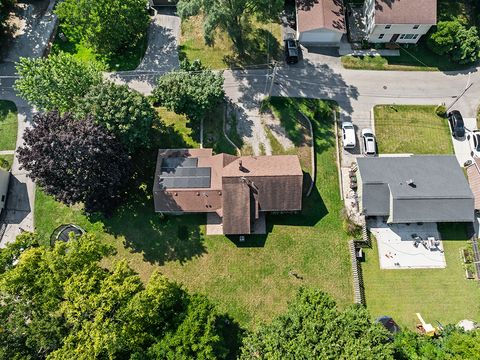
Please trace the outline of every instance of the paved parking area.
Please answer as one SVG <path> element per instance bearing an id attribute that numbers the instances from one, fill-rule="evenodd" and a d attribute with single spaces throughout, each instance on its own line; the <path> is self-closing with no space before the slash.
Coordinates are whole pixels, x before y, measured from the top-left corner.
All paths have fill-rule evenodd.
<path id="1" fill-rule="evenodd" d="M 446 268 L 446 262 L 442 242 L 436 247 L 432 246 L 426 241 L 415 244 L 414 236 L 426 240 L 430 237 L 440 240 L 440 236 L 436 223 L 388 224 L 385 219 L 379 218 L 369 220 L 368 224 L 372 234 L 376 237 L 377 241 L 379 260 L 381 269 L 410 269 L 433 268 Z"/>
<path id="2" fill-rule="evenodd" d="M 455 154 L 461 166 L 463 166 L 466 161 L 473 159 L 471 155 L 471 151 L 469 143 L 466 137 L 469 134 L 467 133 L 477 129 L 476 118 L 464 118 L 465 127 L 466 131 L 466 136 L 461 139 L 452 138 Z"/>

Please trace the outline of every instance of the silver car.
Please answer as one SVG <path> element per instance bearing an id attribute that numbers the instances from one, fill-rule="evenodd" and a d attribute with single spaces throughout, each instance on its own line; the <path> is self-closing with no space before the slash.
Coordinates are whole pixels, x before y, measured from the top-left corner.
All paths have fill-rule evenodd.
<path id="1" fill-rule="evenodd" d="M 374 137 L 372 129 L 368 128 L 364 129 L 363 129 L 361 133 L 362 137 L 363 149 L 363 154 L 367 156 L 376 156 L 376 144 L 375 137 Z"/>

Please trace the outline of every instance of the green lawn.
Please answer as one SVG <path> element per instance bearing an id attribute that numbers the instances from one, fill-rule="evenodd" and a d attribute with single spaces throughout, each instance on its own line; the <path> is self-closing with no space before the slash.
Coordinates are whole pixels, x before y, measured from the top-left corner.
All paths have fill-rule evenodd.
<path id="1" fill-rule="evenodd" d="M 435 325 L 436 319 L 443 324 L 456 323 L 463 319 L 480 320 L 480 293 L 477 283 L 473 280 L 466 280 L 460 249 L 466 246 L 466 234 L 463 225 L 440 225 L 443 241 L 447 266 L 445 269 L 380 270 L 376 241 L 372 249 L 365 249 L 366 261 L 362 266 L 365 286 L 367 307 L 374 317 L 385 315 L 392 316 L 399 325 L 413 329 L 417 321 L 415 313 L 420 312 L 426 321 Z"/>
<path id="2" fill-rule="evenodd" d="M 0 100 L 0 150 L 15 150 L 16 146 L 17 132 L 18 125 L 17 114 L 17 110 L 16 106 L 13 102 L 4 100 Z"/>
<path id="3" fill-rule="evenodd" d="M 62 40 L 59 35 L 62 30 L 60 25 L 53 43 L 52 48 L 53 53 L 60 51 L 66 52 L 71 54 L 78 59 L 85 62 L 96 62 L 107 71 L 123 71 L 136 69 L 140 63 L 143 57 L 147 47 L 147 34 L 142 38 L 134 48 L 120 51 L 116 54 L 109 56 L 103 56 L 95 53 L 95 51 L 84 44 L 74 41 L 70 39 Z"/>
<path id="4" fill-rule="evenodd" d="M 311 155 L 311 143 L 309 127 L 308 123 L 301 115 L 298 110 L 300 109 L 303 113 L 310 113 L 313 111 L 309 108 L 310 100 L 306 99 L 302 99 L 278 97 L 271 97 L 261 105 L 264 110 L 269 109 L 273 115 L 279 120 L 289 139 L 295 144 L 295 148 L 286 150 L 273 134 L 269 128 L 265 126 L 265 130 L 272 149 L 272 154 L 294 154 L 299 157 L 303 172 L 310 174 L 305 176 L 311 176 L 312 172 Z"/>
<path id="5" fill-rule="evenodd" d="M 161 119 L 167 127 L 172 127 L 182 138 L 188 148 L 199 148 L 199 136 L 198 131 L 195 131 L 190 123 L 184 115 L 179 115 L 162 107 L 155 108 L 156 109 Z"/>
<path id="6" fill-rule="evenodd" d="M 446 56 L 439 56 L 428 49 L 422 40 L 417 46 L 404 47 L 400 49 L 400 56 L 391 56 L 387 57 L 381 56 L 363 56 L 363 57 L 347 55 L 341 57 L 342 64 L 345 68 L 350 69 L 377 70 L 419 71 L 450 71 L 467 69 L 471 65 L 462 65 L 451 62 Z"/>
<path id="7" fill-rule="evenodd" d="M 447 119 L 440 117 L 435 114 L 435 106 L 419 105 L 380 105 L 374 107 L 375 125 L 375 131 L 377 139 L 379 153 L 386 153 L 390 154 L 395 153 L 432 154 L 453 154 L 453 147 Z"/>
<path id="8" fill-rule="evenodd" d="M 317 187 L 310 197 L 304 200 L 304 211 L 298 215 L 272 215 L 267 218 L 268 236 L 253 236 L 241 244 L 222 236 L 205 236 L 204 216 L 159 216 L 154 213 L 151 192 L 154 158 L 142 158 L 143 166 L 148 169 L 145 184 L 130 192 L 130 199 L 110 218 L 87 219 L 81 212 L 81 207 L 67 207 L 57 202 L 39 190 L 36 196 L 36 229 L 46 242 L 52 230 L 61 223 L 72 222 L 79 224 L 115 246 L 118 252 L 115 258 L 126 258 L 134 269 L 140 273 L 143 279 L 147 279 L 154 270 L 159 270 L 171 279 L 178 281 L 190 290 L 207 294 L 223 311 L 227 311 L 244 326 L 253 328 L 283 311 L 299 286 L 304 285 L 315 286 L 332 294 L 342 307 L 352 302 L 351 268 L 347 245 L 348 236 L 343 232 L 340 214 L 342 203 L 339 196 L 337 172 L 335 164 L 335 142 L 331 112 L 329 103 L 313 100 L 300 100 L 295 106 L 304 107 L 313 118 L 317 153 Z M 302 275 L 303 280 L 296 279 L 288 274 L 291 269 Z M 111 259 L 104 263 L 110 265 Z"/>
<path id="9" fill-rule="evenodd" d="M 185 57 L 192 61 L 196 59 L 200 59 L 203 65 L 213 69 L 220 69 L 234 67 L 243 67 L 251 65 L 263 64 L 267 63 L 267 51 L 269 55 L 269 61 L 276 59 L 279 60 L 282 55 L 282 40 L 280 23 L 273 23 L 261 24 L 253 19 L 251 28 L 246 36 L 246 47 L 245 54 L 239 56 L 233 51 L 232 42 L 225 31 L 218 30 L 215 38 L 215 42 L 213 46 L 206 46 L 203 35 L 203 18 L 200 16 L 195 16 L 181 22 L 181 28 L 180 47 L 179 45 L 180 57 Z"/>

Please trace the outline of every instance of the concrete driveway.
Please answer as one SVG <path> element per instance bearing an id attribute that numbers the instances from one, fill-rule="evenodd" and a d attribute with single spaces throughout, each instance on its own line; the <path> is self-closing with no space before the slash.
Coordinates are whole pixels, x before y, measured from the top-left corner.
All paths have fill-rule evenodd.
<path id="1" fill-rule="evenodd" d="M 467 139 L 468 133 L 472 131 L 477 129 L 476 118 L 464 118 L 465 129 L 466 131 L 466 135 L 464 138 L 458 139 L 452 136 L 452 140 L 454 148 L 455 154 L 460 165 L 463 166 L 467 160 L 473 160 L 473 157 L 471 155 L 471 151 L 469 143 Z"/>

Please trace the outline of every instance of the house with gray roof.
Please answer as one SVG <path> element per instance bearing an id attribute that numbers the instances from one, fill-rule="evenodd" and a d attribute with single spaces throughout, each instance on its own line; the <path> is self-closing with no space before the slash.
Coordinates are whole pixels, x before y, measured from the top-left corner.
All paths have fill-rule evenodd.
<path id="1" fill-rule="evenodd" d="M 359 206 L 360 211 L 367 217 L 374 216 L 387 217 L 387 223 L 440 222 L 474 222 L 474 197 L 466 178 L 455 156 L 433 155 L 416 155 L 418 156 L 395 157 L 357 158 L 358 169 L 357 175 Z"/>

